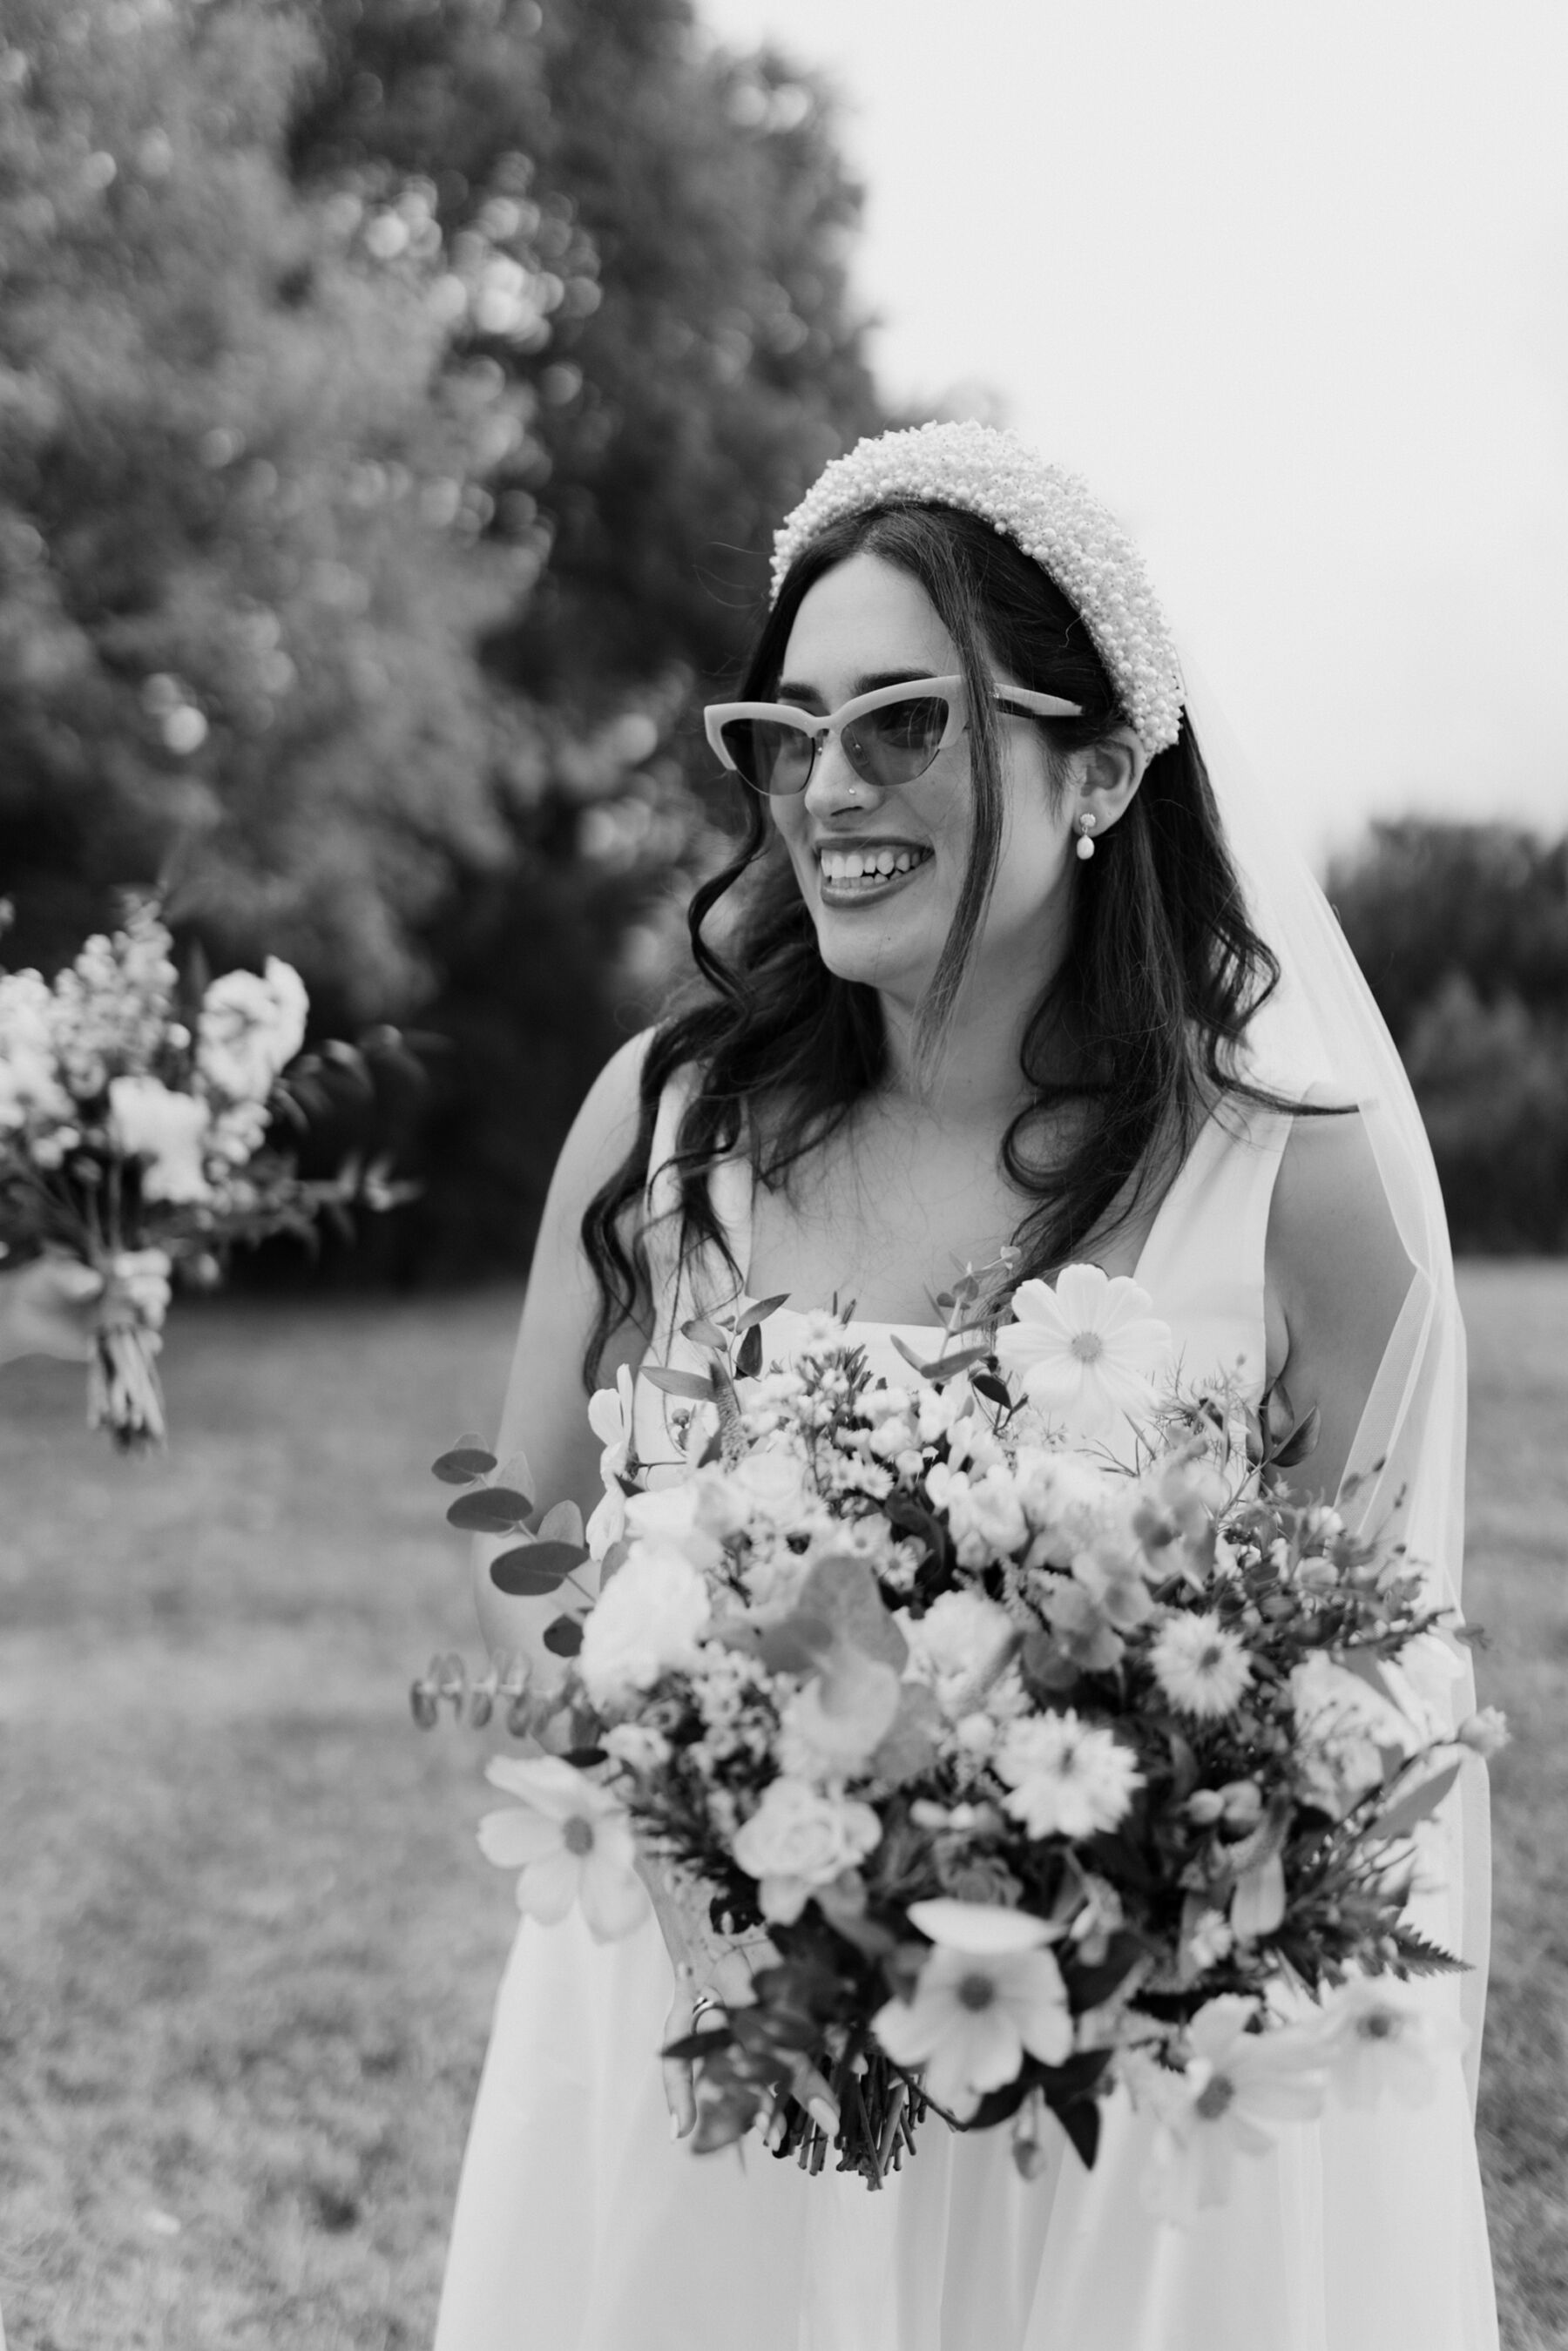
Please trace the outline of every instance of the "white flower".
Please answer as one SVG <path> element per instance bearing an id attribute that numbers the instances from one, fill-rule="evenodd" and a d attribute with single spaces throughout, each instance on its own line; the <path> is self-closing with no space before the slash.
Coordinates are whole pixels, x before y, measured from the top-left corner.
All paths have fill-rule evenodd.
<path id="1" fill-rule="evenodd" d="M 209 1106 L 189 1095 L 172 1091 L 150 1075 L 117 1076 L 109 1084 L 109 1127 L 113 1141 L 127 1156 L 142 1159 L 141 1194 L 149 1200 L 187 1205 L 207 1199 L 210 1190 L 204 1169 L 204 1146 L 210 1121 Z"/>
<path id="2" fill-rule="evenodd" d="M 309 1002 L 304 985 L 291 967 L 275 957 L 267 957 L 264 976 L 239 969 L 214 979 L 206 991 L 198 1020 L 196 1062 L 201 1077 L 214 1092 L 232 1101 L 266 1102 L 282 1069 L 300 1051 Z"/>
<path id="3" fill-rule="evenodd" d="M 1368 1682 L 1318 1650 L 1293 1668 L 1288 1682 L 1299 1743 L 1298 1761 L 1309 1795 L 1336 1818 L 1380 1782 L 1384 1775 L 1383 1748 L 1408 1755 L 1417 1743 L 1415 1726 L 1400 1708 Z"/>
<path id="4" fill-rule="evenodd" d="M 1220 1910 L 1209 1907 L 1200 1912 L 1183 1938 L 1181 1954 L 1183 1969 L 1193 1977 L 1199 1976 L 1228 1956 L 1234 1946 L 1236 1938 L 1228 1921 Z"/>
<path id="5" fill-rule="evenodd" d="M 1430 1989 L 1384 1977 L 1353 1979 L 1338 1989 L 1325 2005 L 1321 2041 L 1333 2088 L 1351 2106 L 1370 2108 L 1386 2088 L 1411 2108 L 1428 2103 L 1437 2089 L 1438 2060 L 1459 2050 L 1465 2036 L 1457 2018 L 1435 2005 Z"/>
<path id="6" fill-rule="evenodd" d="M 937 1901 L 912 1906 L 911 1920 L 934 1938 L 934 1948 L 923 1965 L 912 2001 L 892 2000 L 872 2019 L 874 2032 L 894 2064 L 922 2067 L 922 2086 L 936 2104 L 963 2120 L 972 2114 L 984 2095 L 1014 2081 L 1027 2052 L 1051 2066 L 1063 2063 L 1072 2049 L 1072 2022 L 1067 1994 L 1055 1958 L 1042 1945 L 1051 1930 L 1045 1922 L 998 1906 Z"/>
<path id="7" fill-rule="evenodd" d="M 633 1689 L 649 1687 L 672 1667 L 694 1661 L 696 1645 L 710 1618 L 708 1590 L 698 1569 L 679 1552 L 666 1546 L 638 1541 L 622 1568 L 598 1596 L 585 1624 L 580 1663 L 583 1682 L 594 1705 L 603 1707 L 623 1700 Z"/>
<path id="8" fill-rule="evenodd" d="M 1237 2153 L 1261 2154 L 1274 2144 L 1274 2126 L 1281 2121 L 1311 2118 L 1322 2109 L 1324 2087 L 1321 2045 L 1315 2033 L 1291 2027 L 1253 2033 L 1246 2029 L 1256 2010 L 1249 2000 L 1228 1995 L 1207 2002 L 1186 2028 L 1190 2059 L 1179 2076 L 1149 2067 L 1137 2081 L 1155 2106 L 1157 2121 L 1154 2161 L 1144 2187 L 1152 2208 L 1164 2218 L 1186 2221 L 1199 2209 L 1225 2201 Z"/>
<path id="9" fill-rule="evenodd" d="M 228 1104 L 213 1120 L 206 1144 L 208 1156 L 235 1168 L 244 1167 L 255 1156 L 266 1139 L 268 1119 L 265 1109 L 253 1102 Z"/>
<path id="10" fill-rule="evenodd" d="M 1083 1723 L 1075 1712 L 1068 1708 L 1015 1721 L 1009 1726 L 996 1760 L 996 1769 L 1012 1790 L 1005 1807 L 1034 1839 L 1057 1834 L 1080 1839 L 1114 1828 L 1124 1816 L 1144 1777 L 1133 1752 L 1109 1730 Z"/>
<path id="11" fill-rule="evenodd" d="M 906 1912 L 913 1925 L 936 1945 L 974 1956 L 1006 1956 L 1037 1949 L 1052 1939 L 1055 1930 L 1048 1920 L 1011 1907 L 941 1897 L 915 1902 Z M 956 1810 L 966 1815 L 975 1809 L 967 1805 Z"/>
<path id="12" fill-rule="evenodd" d="M 1508 1744 L 1511 1737 L 1505 1714 L 1496 1707 L 1486 1707 L 1478 1710 L 1461 1723 L 1456 1734 L 1458 1741 L 1485 1760 L 1493 1758 Z"/>
<path id="13" fill-rule="evenodd" d="M 600 1475 L 604 1492 L 589 1520 L 585 1537 L 592 1557 L 598 1559 L 624 1531 L 626 1497 L 620 1481 L 627 1470 L 634 1445 L 635 1430 L 633 1376 L 628 1365 L 618 1368 L 615 1386 L 596 1391 L 588 1405 L 589 1426 L 601 1443 Z"/>
<path id="14" fill-rule="evenodd" d="M 610 1756 L 634 1772 L 644 1773 L 656 1770 L 668 1761 L 671 1751 L 670 1742 L 664 1733 L 647 1725 L 627 1722 L 613 1726 L 603 1734 L 601 1743 Z"/>
<path id="15" fill-rule="evenodd" d="M 950 1719 L 967 1711 L 1014 1635 L 1011 1621 L 1000 1606 L 976 1591 L 956 1590 L 942 1593 L 920 1620 L 900 1614 L 899 1621 L 911 1652 L 904 1674 L 928 1684 Z"/>
<path id="16" fill-rule="evenodd" d="M 70 1120 L 72 1101 L 60 1081 L 51 1032 L 53 997 L 37 972 L 22 971 L 0 976 L 0 1134 L 21 1127 L 29 1118 L 55 1125 Z"/>
<path id="17" fill-rule="evenodd" d="M 618 1369 L 615 1387 L 598 1390 L 590 1399 L 587 1416 L 591 1431 L 599 1438 L 602 1448 L 600 1464 L 601 1477 L 606 1483 L 626 1473 L 634 1430 L 633 1383 L 631 1369 L 623 1364 Z"/>
<path id="18" fill-rule="evenodd" d="M 1019 1449 L 1014 1467 L 1015 1489 L 1030 1528 L 1042 1541 L 1037 1558 L 1048 1564 L 1063 1567 L 1092 1542 L 1115 1499 L 1113 1485 L 1105 1472 L 1078 1452 L 1024 1444 Z"/>
<path id="19" fill-rule="evenodd" d="M 1241 1637 L 1208 1612 L 1175 1612 L 1160 1626 L 1150 1653 L 1150 1665 L 1164 1694 L 1172 1706 L 1193 1717 L 1214 1719 L 1232 1713 L 1252 1681 L 1252 1664 Z"/>
<path id="20" fill-rule="evenodd" d="M 1065 1267 L 1054 1288 L 1037 1279 L 1021 1283 L 1013 1299 L 1014 1322 L 998 1329 L 995 1349 L 1005 1369 L 1019 1376 L 1025 1395 L 1033 1405 L 1066 1418 L 1083 1434 L 1105 1434 L 1124 1419 L 1141 1420 L 1153 1405 L 1155 1379 L 1171 1364 L 1172 1341 L 1169 1326 L 1151 1314 L 1151 1296 L 1127 1276 L 1108 1277 L 1092 1264 Z"/>
<path id="21" fill-rule="evenodd" d="M 546 1925 L 559 1922 L 577 1901 L 596 1941 L 618 1939 L 637 1926 L 648 1909 L 648 1893 L 635 1872 L 635 1846 L 628 1815 L 618 1799 L 558 1757 L 528 1759 L 494 1758 L 486 1769 L 490 1782 L 519 1799 L 519 1805 L 486 1814 L 479 1824 L 478 1840 L 486 1858 L 499 1867 L 520 1869 L 516 1896 L 519 1909 Z"/>
<path id="22" fill-rule="evenodd" d="M 807 1479 L 805 1464 L 797 1453 L 780 1447 L 765 1447 L 743 1456 L 725 1471 L 724 1485 L 749 1522 L 790 1531 L 810 1510 L 815 1499 Z"/>
<path id="23" fill-rule="evenodd" d="M 625 1525 L 628 1535 L 652 1543 L 690 1550 L 695 1538 L 711 1552 L 713 1546 L 703 1538 L 704 1495 L 703 1481 L 698 1476 L 683 1476 L 626 1497 Z"/>
<path id="24" fill-rule="evenodd" d="M 848 1644 L 839 1644 L 829 1656 L 824 1669 L 790 1698 L 780 1715 L 779 1754 L 786 1774 L 803 1780 L 841 1780 L 864 1768 L 894 1724 L 900 1705 L 901 1679 L 893 1667 L 864 1656 Z"/>
<path id="25" fill-rule="evenodd" d="M 977 1478 L 938 1462 L 927 1474 L 927 1490 L 933 1504 L 947 1517 L 960 1565 L 980 1567 L 1023 1548 L 1030 1529 L 1009 1470 L 1000 1466 L 988 1468 Z"/>
<path id="26" fill-rule="evenodd" d="M 782 1777 L 770 1782 L 758 1808 L 735 1835 L 731 1850 L 739 1867 L 759 1882 L 759 1906 L 765 1917 L 785 1924 L 796 1919 L 811 1892 L 856 1865 L 879 1844 L 882 1832 L 877 1813 L 868 1804 L 821 1792 L 799 1778 Z"/>

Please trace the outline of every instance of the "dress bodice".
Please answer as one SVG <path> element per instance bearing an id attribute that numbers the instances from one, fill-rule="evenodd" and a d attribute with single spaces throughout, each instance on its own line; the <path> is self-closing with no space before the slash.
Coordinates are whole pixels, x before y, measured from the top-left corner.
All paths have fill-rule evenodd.
<path id="1" fill-rule="evenodd" d="M 1135 1266 L 1135 1279 L 1151 1295 L 1154 1312 L 1172 1328 L 1178 1362 L 1189 1381 L 1229 1373 L 1249 1404 L 1260 1398 L 1266 1379 L 1265 1259 L 1270 1207 L 1291 1115 L 1228 1099 L 1207 1119 L 1160 1203 Z M 648 1361 L 679 1367 L 703 1360 L 681 1330 L 693 1316 L 726 1312 L 748 1295 L 754 1171 L 740 1153 L 716 1164 L 709 1192 L 729 1259 L 710 1244 L 683 1252 L 674 1148 L 688 1088 L 676 1080 L 664 1091 L 653 1140 L 643 1230 L 655 1311 Z M 939 1326 L 856 1321 L 849 1326 L 876 1374 L 894 1384 L 909 1376 L 895 1338 L 925 1357 L 936 1353 L 944 1335 Z M 654 1460 L 668 1450 L 660 1395 L 642 1382 L 638 1391 L 639 1449 Z M 766 1327 L 768 1360 L 788 1359 L 805 1311 L 823 1301 L 808 1301 L 777 1310 Z"/>

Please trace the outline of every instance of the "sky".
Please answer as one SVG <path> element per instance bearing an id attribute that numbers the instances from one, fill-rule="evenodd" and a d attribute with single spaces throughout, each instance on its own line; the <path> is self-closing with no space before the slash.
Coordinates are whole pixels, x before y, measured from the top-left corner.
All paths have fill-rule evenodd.
<path id="1" fill-rule="evenodd" d="M 1314 0 L 1312 7 L 1228 0 L 696 0 L 700 15 L 727 44 L 771 43 L 829 76 L 842 98 L 841 142 L 867 197 L 853 272 L 883 390 L 898 402 L 983 411 L 986 401 L 1050 456 L 1081 469 L 1137 535 L 1189 659 L 1269 784 L 1288 829 L 1315 858 L 1354 840 L 1370 817 L 1417 811 L 1568 829 L 1568 18 L 1561 0 Z"/>

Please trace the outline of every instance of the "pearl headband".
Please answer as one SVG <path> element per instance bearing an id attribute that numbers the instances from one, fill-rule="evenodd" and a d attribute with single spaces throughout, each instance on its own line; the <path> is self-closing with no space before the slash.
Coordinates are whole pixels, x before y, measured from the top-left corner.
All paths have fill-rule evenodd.
<path id="1" fill-rule="evenodd" d="M 1041 567 L 1075 606 L 1100 653 L 1124 713 L 1152 755 L 1177 739 L 1184 694 L 1175 643 L 1137 550 L 1122 527 L 1077 475 L 1046 463 L 1017 436 L 972 422 L 934 423 L 862 440 L 851 453 L 831 462 L 776 533 L 772 570 L 773 601 L 794 560 L 829 524 L 885 504 L 913 500 L 966 510 L 990 523 Z"/>

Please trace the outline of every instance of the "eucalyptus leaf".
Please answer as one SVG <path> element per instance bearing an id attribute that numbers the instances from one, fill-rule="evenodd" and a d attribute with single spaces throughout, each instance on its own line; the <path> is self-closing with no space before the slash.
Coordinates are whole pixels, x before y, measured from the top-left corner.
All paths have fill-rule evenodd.
<path id="1" fill-rule="evenodd" d="M 639 1375 L 664 1394 L 693 1401 L 705 1403 L 714 1401 L 715 1384 L 711 1372 L 698 1374 L 666 1366 L 644 1366 Z"/>
<path id="2" fill-rule="evenodd" d="M 902 1671 L 908 1656 L 908 1644 L 883 1599 L 874 1573 L 864 1560 L 847 1553 L 830 1554 L 815 1562 L 800 1587 L 797 1604 L 800 1614 L 821 1617 L 831 1625 L 836 1636 L 864 1656 Z"/>
<path id="3" fill-rule="evenodd" d="M 1306 1459 L 1316 1448 L 1321 1428 L 1321 1412 L 1315 1405 L 1293 1429 L 1280 1448 L 1272 1457 L 1273 1466 L 1283 1468 L 1296 1466 Z"/>
<path id="4" fill-rule="evenodd" d="M 519 1447 L 509 1452 L 501 1462 L 498 1473 L 498 1483 L 522 1490 L 531 1497 L 538 1492 L 538 1484 L 526 1452 Z"/>
<path id="5" fill-rule="evenodd" d="M 992 1352 L 988 1345 L 981 1344 L 964 1349 L 917 1366 L 925 1379 L 936 1384 L 975 1365 L 988 1364 Z"/>
<path id="6" fill-rule="evenodd" d="M 779 1293 L 753 1303 L 737 1318 L 736 1329 L 738 1333 L 744 1333 L 761 1323 L 787 1303 L 789 1293 Z"/>
<path id="7" fill-rule="evenodd" d="M 525 1520 L 531 1507 L 528 1495 L 510 1487 L 484 1485 L 469 1489 L 450 1505 L 445 1516 L 449 1524 L 462 1531 L 492 1533 L 506 1533 Z"/>
<path id="8" fill-rule="evenodd" d="M 541 1541 L 562 1541 L 580 1549 L 583 1547 L 584 1529 L 582 1514 L 575 1501 L 566 1499 L 552 1506 L 540 1521 L 538 1532 Z"/>
<path id="9" fill-rule="evenodd" d="M 767 1672 L 804 1674 L 815 1669 L 832 1645 L 833 1629 L 825 1617 L 798 1611 L 765 1628 L 758 1638 L 758 1654 Z"/>
<path id="10" fill-rule="evenodd" d="M 583 1628 L 581 1620 L 575 1616 L 564 1614 L 554 1619 L 543 1633 L 544 1646 L 554 1655 L 569 1658 L 578 1655 L 582 1646 Z"/>
<path id="11" fill-rule="evenodd" d="M 1408 1836 L 1419 1823 L 1433 1813 L 1453 1786 L 1464 1763 L 1461 1756 L 1443 1767 L 1394 1802 L 1374 1823 L 1372 1834 L 1380 1840 L 1394 1840 Z"/>
<path id="12" fill-rule="evenodd" d="M 534 1564 L 538 1546 L 522 1544 L 499 1555 L 490 1563 L 489 1577 L 496 1588 L 512 1597 L 541 1597 L 557 1592 L 565 1579 L 567 1570 Z"/>
<path id="13" fill-rule="evenodd" d="M 465 1485 L 494 1471 L 497 1466 L 496 1456 L 482 1447 L 478 1438 L 465 1436 L 455 1446 L 441 1455 L 432 1466 L 433 1474 L 443 1482 Z"/>

